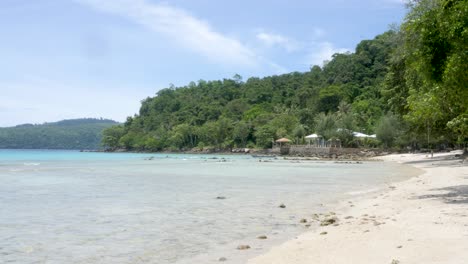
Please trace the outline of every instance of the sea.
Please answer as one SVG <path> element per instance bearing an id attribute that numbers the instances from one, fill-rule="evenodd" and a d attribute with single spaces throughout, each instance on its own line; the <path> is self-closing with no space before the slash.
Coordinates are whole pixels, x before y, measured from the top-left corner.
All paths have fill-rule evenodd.
<path id="1" fill-rule="evenodd" d="M 112 153 L 46 150 L 0 150 L 0 263 L 156 263 L 160 264 L 211 263 L 243 263 L 248 259 L 265 252 L 272 247 L 314 228 L 314 223 L 309 227 L 299 221 L 303 218 L 310 219 L 313 214 L 330 212 L 339 201 L 355 199 L 361 195 L 388 187 L 392 182 L 405 180 L 417 173 L 414 168 L 403 165 L 384 162 L 340 163 L 316 160 L 309 161 L 287 160 L 283 158 L 256 158 L 249 155 L 160 154 Z M 250 245 L 250 250 L 238 250 L 237 245 Z M 269 239 L 256 239 L 263 234 Z"/>

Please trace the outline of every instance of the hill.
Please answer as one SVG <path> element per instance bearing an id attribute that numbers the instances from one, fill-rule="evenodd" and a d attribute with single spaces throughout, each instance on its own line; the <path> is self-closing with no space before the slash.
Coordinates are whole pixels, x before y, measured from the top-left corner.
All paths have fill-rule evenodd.
<path id="1" fill-rule="evenodd" d="M 37 124 L 24 124 L 13 127 L 0 128 L 0 148 L 11 149 L 83 149 L 92 150 L 99 149 L 103 130 L 119 123 L 112 120 L 104 119 L 82 118 L 84 119 L 74 119 L 36 125 Z"/>
<path id="2" fill-rule="evenodd" d="M 423 0 L 410 2 L 409 11 L 400 27 L 359 43 L 353 53 L 335 54 L 323 67 L 314 66 L 308 71 L 261 78 L 252 77 L 244 82 L 239 74 L 230 79 L 211 81 L 200 80 L 181 87 L 171 87 L 158 91 L 156 96 L 147 98 L 143 101 L 138 115 L 127 118 L 125 124 L 107 129 L 103 132 L 103 145 L 116 149 L 159 151 L 164 149 L 179 150 L 208 147 L 223 149 L 234 147 L 270 147 L 274 139 L 287 137 L 301 144 L 305 134 L 316 133 L 322 135 L 326 139 L 339 138 L 344 146 L 356 146 L 363 143 L 352 137 L 352 130 L 368 134 L 376 134 L 379 141 L 371 144 L 380 144 L 384 147 L 443 148 L 456 145 L 463 147 L 468 144 L 468 73 L 468 52 L 468 2 L 459 0 Z"/>

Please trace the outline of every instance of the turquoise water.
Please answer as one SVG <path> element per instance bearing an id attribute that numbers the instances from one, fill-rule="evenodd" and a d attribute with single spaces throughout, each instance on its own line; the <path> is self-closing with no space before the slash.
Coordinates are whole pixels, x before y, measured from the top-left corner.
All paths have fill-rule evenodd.
<path id="1" fill-rule="evenodd" d="M 132 160 L 145 158 L 166 159 L 164 158 L 183 159 L 208 159 L 228 157 L 231 159 L 248 159 L 251 157 L 247 155 L 224 155 L 202 154 L 175 154 L 153 153 L 117 153 L 95 152 L 83 152 L 72 150 L 12 150 L 0 149 L 0 161 L 76 161 L 94 161 L 101 160 L 105 161 L 120 160 Z"/>
<path id="2" fill-rule="evenodd" d="M 242 263 L 248 258 L 263 252 L 270 247 L 305 231 L 306 227 L 298 224 L 299 219 L 309 217 L 313 213 L 331 210 L 327 206 L 340 199 L 353 197 L 356 192 L 383 187 L 389 182 L 406 179 L 412 173 L 410 169 L 400 165 L 376 162 L 360 164 L 337 164 L 330 162 L 305 162 L 297 163 L 280 159 L 269 162 L 261 162 L 247 155 L 229 155 L 223 156 L 205 155 L 107 153 L 84 153 L 73 151 L 0 150 L 0 263 L 217 263 L 220 257 L 228 258 L 227 263 Z M 236 251 L 237 244 L 248 244 L 252 246 L 252 250 Z M 268 240 L 255 239 L 260 235 L 268 235 Z M 280 203 L 287 204 L 285 209 L 277 208 Z M 220 195 L 227 199 L 215 199 Z"/>

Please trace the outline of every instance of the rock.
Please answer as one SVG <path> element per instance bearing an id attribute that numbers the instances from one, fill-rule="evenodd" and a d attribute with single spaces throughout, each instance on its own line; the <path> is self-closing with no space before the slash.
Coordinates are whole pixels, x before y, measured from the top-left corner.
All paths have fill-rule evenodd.
<path id="1" fill-rule="evenodd" d="M 256 238 L 258 239 L 267 239 L 267 236 L 265 235 L 261 235 Z"/>
<path id="2" fill-rule="evenodd" d="M 217 260 L 221 262 L 227 261 L 227 258 L 223 257 L 222 257 Z"/>
<path id="3" fill-rule="evenodd" d="M 224 196 L 219 196 L 217 197 L 216 198 L 216 199 L 221 200 L 223 200 L 227 198 Z"/>
<path id="4" fill-rule="evenodd" d="M 252 248 L 248 245 L 240 245 L 236 248 L 239 250 L 246 250 Z"/>
<path id="5" fill-rule="evenodd" d="M 355 217 L 352 216 L 347 216 L 343 219 L 351 219 Z"/>
<path id="6" fill-rule="evenodd" d="M 306 224 L 305 227 L 309 228 L 311 225 L 312 224 Z"/>
<path id="7" fill-rule="evenodd" d="M 325 232 L 321 232 L 320 235 L 324 235 L 328 234 L 328 233 L 324 231 Z"/>
<path id="8" fill-rule="evenodd" d="M 399 249 L 402 248 L 402 245 L 400 245 L 396 247 Z"/>
<path id="9" fill-rule="evenodd" d="M 307 223 L 307 219 L 302 219 L 301 218 L 300 223 Z"/>
<path id="10" fill-rule="evenodd" d="M 326 218 L 321 221 L 320 225 L 322 226 L 326 226 L 331 225 L 337 222 L 339 220 L 335 217 L 328 217 L 330 218 Z"/>
<path id="11" fill-rule="evenodd" d="M 392 260 L 391 264 L 399 264 L 400 262 L 400 261 L 393 259 L 395 260 Z"/>
<path id="12" fill-rule="evenodd" d="M 282 204 L 281 205 L 280 203 L 279 208 L 286 208 L 286 205 Z"/>

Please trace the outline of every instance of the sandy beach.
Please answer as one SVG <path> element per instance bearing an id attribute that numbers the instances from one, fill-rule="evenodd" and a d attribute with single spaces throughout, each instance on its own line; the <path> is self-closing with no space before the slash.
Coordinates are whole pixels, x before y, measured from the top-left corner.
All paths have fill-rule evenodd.
<path id="1" fill-rule="evenodd" d="M 378 157 L 386 162 L 404 163 L 422 169 L 422 174 L 403 182 L 389 184 L 386 190 L 372 193 L 353 200 L 343 201 L 334 213 L 329 215 L 311 216 L 309 220 L 317 228 L 270 250 L 265 254 L 249 260 L 248 264 L 321 264 L 341 264 L 414 263 L 455 263 L 459 264 L 468 263 L 468 163 L 454 157 L 462 152 L 434 154 L 433 158 L 426 154 L 398 154 Z M 319 226 L 324 219 L 336 218 L 338 222 L 325 226 Z"/>

